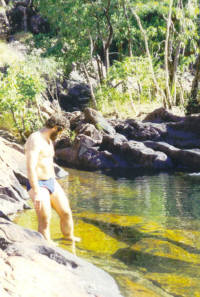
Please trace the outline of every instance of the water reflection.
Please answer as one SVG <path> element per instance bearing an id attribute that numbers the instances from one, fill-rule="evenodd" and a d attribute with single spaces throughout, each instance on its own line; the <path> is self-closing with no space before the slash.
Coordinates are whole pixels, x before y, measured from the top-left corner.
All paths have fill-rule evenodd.
<path id="1" fill-rule="evenodd" d="M 126 215 L 140 215 L 148 217 L 160 218 L 163 223 L 168 221 L 168 218 L 180 218 L 184 221 L 184 218 L 199 219 L 200 215 L 200 205 L 199 201 L 200 185 L 200 179 L 194 178 L 190 175 L 184 174 L 171 174 L 162 173 L 158 175 L 136 177 L 133 181 L 125 178 L 113 179 L 112 177 L 104 176 L 100 173 L 80 172 L 70 169 L 69 172 L 69 195 L 73 208 L 80 212 L 86 209 L 96 213 L 102 213 L 106 212 L 111 213 L 116 213 Z M 63 179 L 61 182 L 62 186 L 67 190 L 66 183 Z"/>

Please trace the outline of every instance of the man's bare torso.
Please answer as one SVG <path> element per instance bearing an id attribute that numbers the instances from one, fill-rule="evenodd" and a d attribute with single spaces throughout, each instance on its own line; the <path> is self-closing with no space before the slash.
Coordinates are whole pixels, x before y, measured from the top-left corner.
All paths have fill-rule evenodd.
<path id="1" fill-rule="evenodd" d="M 30 135 L 25 145 L 25 151 L 27 159 L 27 165 L 34 164 L 37 177 L 38 180 L 46 180 L 52 177 L 54 177 L 55 173 L 54 172 L 53 160 L 54 154 L 54 149 L 53 144 L 51 140 L 47 140 L 42 133 L 42 132 L 38 131 Z M 27 166 L 28 174 L 29 175 L 30 168 Z M 31 163 L 30 161 L 31 158 Z"/>

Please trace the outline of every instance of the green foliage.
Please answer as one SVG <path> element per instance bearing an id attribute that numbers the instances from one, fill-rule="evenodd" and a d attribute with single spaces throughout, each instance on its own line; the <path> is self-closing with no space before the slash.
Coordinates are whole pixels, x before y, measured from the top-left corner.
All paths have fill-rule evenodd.
<path id="1" fill-rule="evenodd" d="M 151 73 L 149 69 L 149 63 L 147 58 L 139 58 L 136 57 L 132 58 L 126 58 L 121 62 L 116 61 L 113 66 L 110 67 L 107 77 L 102 86 L 97 89 L 97 100 L 99 109 L 105 109 L 106 105 L 117 105 L 121 106 L 128 101 L 130 106 L 131 101 L 138 102 L 150 102 L 156 99 L 155 96 L 155 88 Z M 164 87 L 164 72 L 158 68 L 156 72 L 157 79 L 161 87 Z"/>
<path id="2" fill-rule="evenodd" d="M 192 98 L 194 97 L 190 96 L 185 107 L 186 114 L 188 115 L 198 113 L 200 113 L 200 88 L 197 94 L 197 98 Z"/>
<path id="3" fill-rule="evenodd" d="M 14 127 L 20 134 L 21 138 L 24 140 L 29 133 L 40 126 L 40 120 L 38 115 L 37 104 L 37 100 L 40 93 L 45 90 L 45 81 L 41 78 L 40 74 L 37 69 L 32 63 L 24 61 L 24 62 L 13 64 L 9 67 L 6 74 L 1 74 L 0 81 L 0 111 L 5 118 L 9 114 L 11 114 Z"/>

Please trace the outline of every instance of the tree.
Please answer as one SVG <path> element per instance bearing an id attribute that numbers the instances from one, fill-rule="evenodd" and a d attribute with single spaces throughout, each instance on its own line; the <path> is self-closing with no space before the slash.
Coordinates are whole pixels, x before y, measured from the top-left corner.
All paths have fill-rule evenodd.
<path id="1" fill-rule="evenodd" d="M 39 74 L 38 69 L 34 69 L 33 64 L 30 69 L 27 62 L 20 62 L 20 64 L 16 63 L 9 67 L 6 74 L 1 74 L 0 81 L 0 111 L 4 116 L 6 112 L 7 113 L 11 113 L 12 118 L 15 128 L 20 135 L 21 139 L 24 141 L 27 135 L 34 130 L 39 127 L 40 123 L 40 117 L 38 113 L 39 112 L 37 108 L 38 104 L 37 100 L 40 93 L 45 90 L 45 84 L 44 80 Z"/>

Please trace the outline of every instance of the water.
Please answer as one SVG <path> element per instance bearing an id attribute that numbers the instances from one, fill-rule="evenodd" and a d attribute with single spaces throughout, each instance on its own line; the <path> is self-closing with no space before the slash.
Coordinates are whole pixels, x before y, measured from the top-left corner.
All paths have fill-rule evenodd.
<path id="1" fill-rule="evenodd" d="M 200 297 L 200 185 L 200 174 L 191 175 L 184 173 L 167 174 L 163 173 L 157 175 L 137 177 L 133 179 L 108 177 L 99 173 L 80 171 L 69 169 L 69 180 L 63 179 L 59 181 L 68 194 L 73 212 L 75 227 L 75 234 L 83 239 L 76 247 L 77 255 L 85 258 L 112 274 L 118 283 L 124 296 L 129 297 L 163 297 L 167 296 Z M 63 248 L 70 250 L 72 248 L 63 240 L 57 215 L 54 211 L 52 215 L 51 234 L 52 238 Z M 22 226 L 36 230 L 37 222 L 34 209 L 22 213 L 16 218 L 16 222 Z"/>

